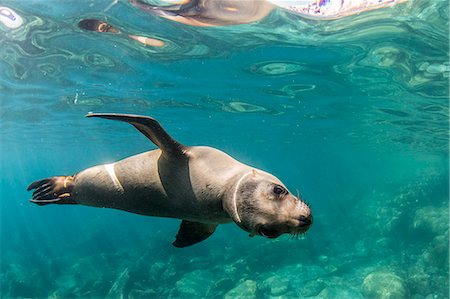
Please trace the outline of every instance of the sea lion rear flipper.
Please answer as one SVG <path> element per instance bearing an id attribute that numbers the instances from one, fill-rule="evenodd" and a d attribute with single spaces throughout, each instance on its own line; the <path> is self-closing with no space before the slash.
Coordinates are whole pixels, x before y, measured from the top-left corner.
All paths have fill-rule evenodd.
<path id="1" fill-rule="evenodd" d="M 32 183 L 28 186 L 27 191 L 34 190 L 33 197 L 30 201 L 39 205 L 44 205 L 53 203 L 58 204 L 77 204 L 72 198 L 72 192 L 74 185 L 74 176 L 56 176 L 50 178 L 39 180 Z"/>
<path id="2" fill-rule="evenodd" d="M 176 141 L 166 132 L 158 122 L 158 121 L 150 117 L 137 115 L 119 114 L 97 113 L 90 113 L 85 116 L 88 117 L 96 117 L 127 122 L 131 124 L 149 139 L 162 150 L 163 154 L 169 157 L 176 157 L 183 156 L 185 147 L 181 144 Z"/>
<path id="3" fill-rule="evenodd" d="M 176 234 L 176 239 L 172 244 L 176 247 L 187 247 L 202 241 L 206 239 L 213 234 L 218 224 L 208 224 L 204 223 L 194 222 L 183 220 L 181 224 L 177 236 Z"/>

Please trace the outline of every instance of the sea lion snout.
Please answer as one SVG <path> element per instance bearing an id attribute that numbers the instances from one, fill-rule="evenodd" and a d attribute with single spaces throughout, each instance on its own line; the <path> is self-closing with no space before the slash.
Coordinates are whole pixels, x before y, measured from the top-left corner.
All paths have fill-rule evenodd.
<path id="1" fill-rule="evenodd" d="M 311 225 L 312 223 L 312 216 L 311 214 L 305 217 L 306 216 L 300 216 L 299 219 L 300 224 L 298 225 L 301 227 L 306 227 Z"/>
<path id="2" fill-rule="evenodd" d="M 304 234 L 309 229 L 313 222 L 311 213 L 306 216 L 302 216 L 298 217 L 295 221 L 287 221 L 287 223 L 273 224 L 258 225 L 256 230 L 259 235 L 264 237 L 271 238 L 276 238 L 280 236 L 285 233 L 291 234 L 295 236 L 295 235 Z"/>
<path id="3" fill-rule="evenodd" d="M 296 224 L 291 230 L 292 235 L 293 234 L 301 234 L 305 233 L 309 229 L 313 222 L 313 218 L 311 210 L 308 204 L 303 201 L 304 200 L 298 199 L 299 203 L 298 205 L 295 213 L 297 213 Z"/>

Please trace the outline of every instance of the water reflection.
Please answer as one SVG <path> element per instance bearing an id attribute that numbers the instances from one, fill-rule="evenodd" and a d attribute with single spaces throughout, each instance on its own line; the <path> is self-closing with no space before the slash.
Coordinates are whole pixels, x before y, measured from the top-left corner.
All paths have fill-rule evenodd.
<path id="1" fill-rule="evenodd" d="M 250 66 L 249 70 L 251 73 L 263 75 L 274 76 L 281 76 L 298 73 L 306 69 L 302 65 L 297 63 L 291 62 L 285 62 L 269 61 L 267 62 L 261 62 Z"/>
<path id="2" fill-rule="evenodd" d="M 124 34 L 130 38 L 141 43 L 145 45 L 157 47 L 162 47 L 166 44 L 162 40 L 154 38 L 123 33 L 118 29 L 107 23 L 103 21 L 95 19 L 83 19 L 77 24 L 80 28 L 85 30 L 98 32 L 101 33 Z"/>
<path id="3" fill-rule="evenodd" d="M 141 0 L 129 0 L 132 5 L 148 13 L 181 23 L 193 26 L 225 26 L 251 23 L 262 20 L 268 15 L 277 7 L 281 8 L 290 13 L 293 13 L 302 18 L 324 20 L 329 20 L 342 18 L 368 11 L 389 7 L 409 1 L 407 0 L 388 0 L 366 1 L 343 1 L 305 0 L 301 1 L 277 0 L 248 0 L 244 1 L 236 0 L 191 0 L 175 1 L 176 4 L 170 5 L 160 5 L 150 4 Z"/>
<path id="4" fill-rule="evenodd" d="M 390 7 L 407 1 L 409 0 L 392 0 L 360 1 L 340 1 L 314 0 L 316 1 L 269 0 L 271 2 L 302 17 L 320 20 L 329 20 L 342 18 L 372 10 Z"/>
<path id="5" fill-rule="evenodd" d="M 0 7 L 0 22 L 5 26 L 11 29 L 16 29 L 23 25 L 23 20 L 21 16 L 16 12 L 10 8 L 6 7 Z"/>
<path id="6" fill-rule="evenodd" d="M 244 1 L 238 0 L 194 0 L 180 1 L 180 4 L 162 6 L 154 5 L 138 0 L 129 0 L 132 5 L 140 9 L 151 14 L 160 16 L 170 20 L 189 25 L 196 26 L 224 26 L 250 23 L 261 20 L 265 17 L 273 10 L 274 6 L 269 2 L 262 0 L 248 0 Z"/>

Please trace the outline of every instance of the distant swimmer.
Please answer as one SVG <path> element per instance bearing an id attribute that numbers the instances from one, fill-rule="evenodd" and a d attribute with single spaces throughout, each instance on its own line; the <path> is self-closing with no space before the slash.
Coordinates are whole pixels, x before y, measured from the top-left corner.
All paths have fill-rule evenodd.
<path id="1" fill-rule="evenodd" d="M 13 10 L 11 8 L 5 7 L 0 7 L 0 22 L 4 24 L 7 27 L 11 29 L 16 29 L 23 25 L 23 21 L 22 17 Z"/>
<path id="2" fill-rule="evenodd" d="M 388 7 L 408 1 L 409 0 L 267 0 L 274 4 L 289 11 L 293 12 L 304 18 L 329 20 L 332 19 L 337 19 L 352 15 L 358 14 L 367 11 Z"/>
<path id="3" fill-rule="evenodd" d="M 180 0 L 177 4 L 162 6 L 152 5 L 140 0 L 130 0 L 130 3 L 134 6 L 152 14 L 158 15 L 177 22 L 194 26 L 221 26 L 243 24 L 255 22 L 264 18 L 276 7 L 269 2 L 260 0 Z"/>
<path id="4" fill-rule="evenodd" d="M 117 34 L 123 34 L 120 30 L 105 22 L 97 19 L 82 19 L 77 25 L 82 29 L 90 31 L 110 33 Z M 156 47 L 162 47 L 166 44 L 164 41 L 154 38 L 147 37 L 127 34 L 124 34 L 128 37 L 145 45 Z"/>
<path id="5" fill-rule="evenodd" d="M 205 146 L 185 146 L 174 140 L 155 119 L 146 116 L 119 114 L 90 114 L 86 116 L 122 121 L 131 124 L 159 148 L 113 163 L 91 167 L 71 176 L 57 176 L 36 181 L 29 185 L 27 191 L 34 190 L 32 202 L 39 205 L 54 204 L 76 204 L 117 209 L 143 215 L 183 219 L 173 245 L 177 247 L 186 247 L 204 240 L 212 235 L 218 225 L 234 221 L 240 227 L 252 236 L 257 235 L 269 238 L 276 238 L 283 234 L 297 236 L 306 232 L 312 224 L 312 215 L 309 205 L 300 198 L 293 195 L 278 178 L 269 173 L 241 163 L 220 150 Z"/>

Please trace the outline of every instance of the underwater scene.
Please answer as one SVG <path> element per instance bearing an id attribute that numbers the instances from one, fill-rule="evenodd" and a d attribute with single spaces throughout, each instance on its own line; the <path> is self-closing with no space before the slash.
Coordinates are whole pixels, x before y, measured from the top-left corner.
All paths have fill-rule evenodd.
<path id="1" fill-rule="evenodd" d="M 449 6 L 446 0 L 373 1 L 360 0 L 360 6 L 335 6 L 337 1 L 190 0 L 178 1 L 135 0 L 0 0 L 0 183 L 1 239 L 0 298 L 416 298 L 449 298 Z M 146 216 L 140 201 L 132 202 L 129 213 L 111 203 L 119 191 L 126 200 L 127 178 L 135 193 L 153 192 L 145 181 L 155 177 L 136 166 L 120 170 L 111 163 L 148 151 L 162 148 L 161 157 L 181 148 L 170 148 L 171 137 L 183 146 L 212 146 L 251 167 L 250 176 L 267 172 L 280 180 L 270 192 L 238 191 L 246 181 L 243 174 L 237 182 L 222 174 L 244 166 L 236 162 L 223 162 L 224 158 L 199 160 L 201 172 L 191 160 L 187 175 L 194 186 L 213 180 L 210 194 L 221 194 L 229 184 L 237 217 L 219 204 L 221 221 L 211 205 L 196 211 L 213 222 L 211 231 L 179 229 L 182 219 L 202 222 L 180 208 L 174 218 L 167 207 L 159 207 L 159 217 Z M 171 136 L 149 129 L 147 118 L 145 125 L 85 117 L 89 113 L 120 113 L 154 117 Z M 75 184 L 75 190 L 100 198 L 105 204 L 78 202 L 71 188 L 73 175 L 101 164 L 107 180 L 100 180 L 100 174 L 85 179 L 85 185 Z M 274 195 L 288 197 L 305 214 L 297 215 L 295 229 L 285 220 L 284 230 L 264 227 L 287 215 L 285 202 Z M 171 185 L 174 196 L 165 198 L 170 206 L 187 200 L 186 185 L 175 177 L 161 183 Z M 62 175 L 61 192 L 49 193 L 49 181 L 41 181 L 41 189 L 26 191 L 31 182 Z M 125 188 L 99 197 L 102 185 L 121 187 Z M 194 237 L 201 236 L 180 249 L 175 239 Z M 255 227 L 243 225 L 248 217 L 262 219 Z M 244 192 L 249 193 L 249 207 L 242 206 Z M 222 172 L 208 171 L 220 164 Z M 356 1 L 345 0 L 339 3 L 355 5 Z M 260 206 L 271 204 L 262 214 Z"/>

